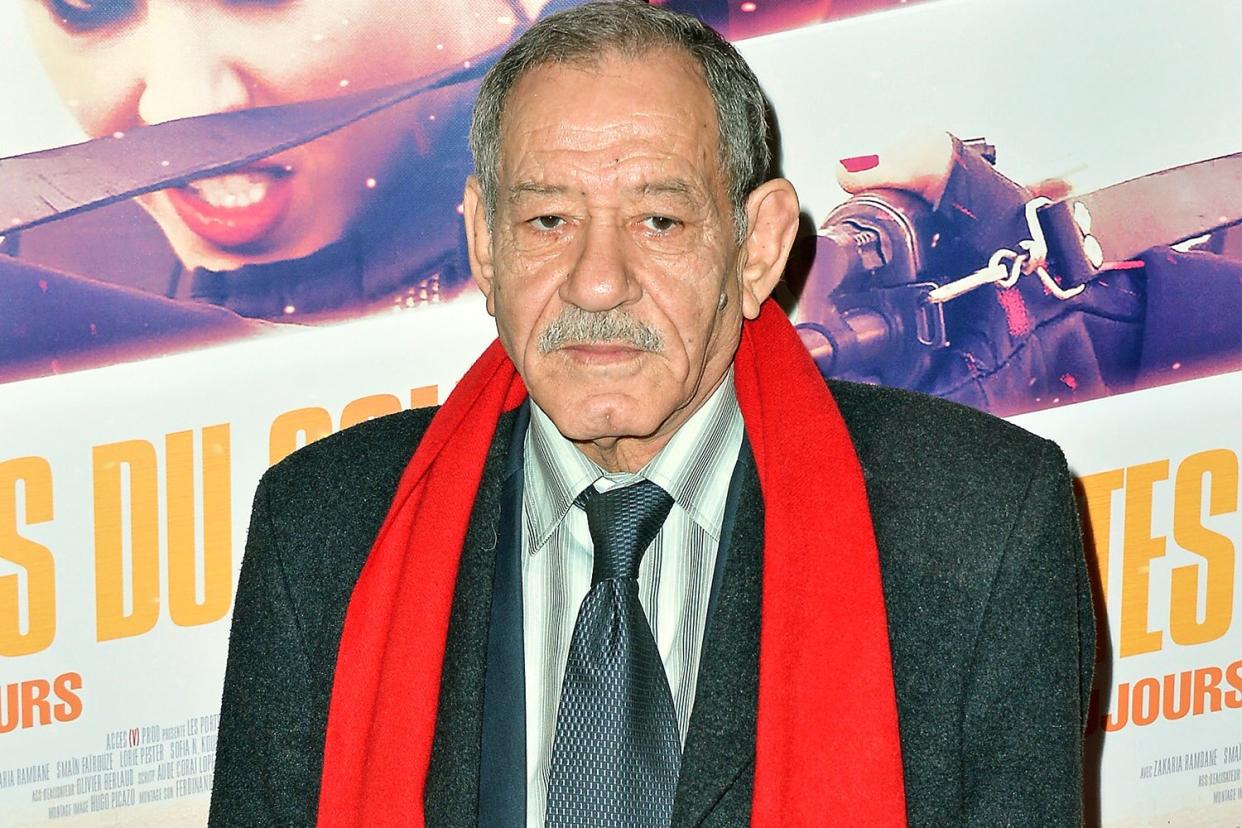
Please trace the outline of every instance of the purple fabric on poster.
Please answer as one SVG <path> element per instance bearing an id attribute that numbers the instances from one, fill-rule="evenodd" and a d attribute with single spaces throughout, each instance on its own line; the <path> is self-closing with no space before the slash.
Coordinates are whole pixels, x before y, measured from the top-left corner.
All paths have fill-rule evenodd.
<path id="1" fill-rule="evenodd" d="M 97 366 L 97 350 L 105 349 L 114 362 L 145 358 L 203 346 L 263 329 L 266 323 L 245 319 L 223 309 L 205 305 L 180 303 L 137 290 L 99 283 L 23 262 L 5 255 L 0 257 L 0 349 L 0 383 Z M 55 325 L 44 324 L 54 318 Z"/>

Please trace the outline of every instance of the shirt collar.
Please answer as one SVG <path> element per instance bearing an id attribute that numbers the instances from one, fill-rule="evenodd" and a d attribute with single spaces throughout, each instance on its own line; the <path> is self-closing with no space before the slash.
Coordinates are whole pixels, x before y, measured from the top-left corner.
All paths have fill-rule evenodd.
<path id="1" fill-rule="evenodd" d="M 620 486 L 645 478 L 662 487 L 714 541 L 719 542 L 726 496 L 744 433 L 731 367 L 718 388 L 647 465 L 632 475 L 608 475 L 560 433 L 546 413 L 531 400 L 531 416 L 525 444 L 524 512 L 529 552 L 533 554 L 545 544 L 572 507 L 577 495 L 602 477 Z"/>
<path id="2" fill-rule="evenodd" d="M 744 427 L 735 391 L 733 370 L 731 366 L 723 381 L 699 410 L 677 431 L 663 448 L 640 472 L 642 477 L 657 484 L 672 496 L 676 504 L 686 511 L 713 540 L 719 542 L 726 497 L 743 438 Z"/>
<path id="3" fill-rule="evenodd" d="M 546 413 L 531 399 L 530 406 L 531 415 L 524 450 L 525 460 L 523 504 L 529 552 L 533 553 L 543 546 L 571 508 L 577 495 L 603 474 L 602 470 L 559 432 Z"/>

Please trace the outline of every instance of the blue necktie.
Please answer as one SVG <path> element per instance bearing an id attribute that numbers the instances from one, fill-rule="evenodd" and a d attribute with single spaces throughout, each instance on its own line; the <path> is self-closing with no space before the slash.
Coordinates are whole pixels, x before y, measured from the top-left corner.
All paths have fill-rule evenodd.
<path id="1" fill-rule="evenodd" d="M 549 775 L 547 826 L 643 827 L 669 826 L 681 754 L 680 736 L 668 682 L 654 637 L 639 600 L 637 578 L 641 557 L 659 531 L 674 500 L 654 483 L 645 481 L 601 493 L 589 486 L 575 502 L 585 509 L 595 550 L 591 588 L 581 605 L 571 641 L 559 705 Z"/>

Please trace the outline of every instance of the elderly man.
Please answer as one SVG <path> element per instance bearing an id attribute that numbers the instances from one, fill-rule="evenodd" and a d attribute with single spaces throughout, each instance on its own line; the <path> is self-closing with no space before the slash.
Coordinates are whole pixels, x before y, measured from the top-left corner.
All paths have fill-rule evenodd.
<path id="1" fill-rule="evenodd" d="M 545 19 L 522 36 L 486 77 L 470 132 L 478 176 L 467 181 L 464 208 L 472 271 L 500 333 L 442 407 L 375 420 L 299 451 L 265 475 L 256 502 L 235 610 L 212 803 L 212 824 L 656 825 L 995 824 L 1074 825 L 1081 819 L 1081 729 L 1094 643 L 1091 607 L 1067 469 L 1055 446 L 976 412 L 908 393 L 822 381 L 770 296 L 797 229 L 798 201 L 789 182 L 769 178 L 764 101 L 751 71 L 731 47 L 698 22 L 639 2 L 583 6 Z"/>

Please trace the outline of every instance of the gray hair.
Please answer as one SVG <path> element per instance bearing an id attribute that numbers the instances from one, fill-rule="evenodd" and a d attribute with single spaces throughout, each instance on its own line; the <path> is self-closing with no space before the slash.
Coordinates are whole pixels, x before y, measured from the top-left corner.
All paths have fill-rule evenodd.
<path id="1" fill-rule="evenodd" d="M 746 233 L 745 199 L 752 191 L 767 179 L 770 157 L 765 100 L 755 75 L 735 48 L 709 27 L 697 19 L 636 0 L 614 0 L 610 2 L 591 2 L 550 15 L 523 33 L 485 75 L 473 111 L 469 140 L 489 223 L 494 215 L 498 189 L 502 118 L 509 93 L 526 73 L 547 64 L 594 63 L 610 50 L 632 60 L 664 47 L 681 50 L 697 64 L 714 102 L 719 132 L 719 153 L 739 244 Z"/>

